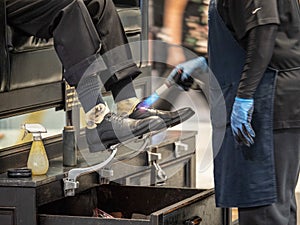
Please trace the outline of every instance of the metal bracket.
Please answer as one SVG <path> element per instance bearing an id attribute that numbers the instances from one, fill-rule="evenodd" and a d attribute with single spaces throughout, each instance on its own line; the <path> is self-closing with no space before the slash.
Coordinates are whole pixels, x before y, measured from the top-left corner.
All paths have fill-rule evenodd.
<path id="1" fill-rule="evenodd" d="M 113 173 L 114 174 L 112 169 L 108 168 L 102 168 L 101 170 L 100 168 L 99 175 L 100 173 L 99 182 L 101 184 L 108 184 L 110 182 L 110 178 L 113 177 Z"/>
<path id="2" fill-rule="evenodd" d="M 111 155 L 104 161 L 103 162 L 96 165 L 84 168 L 76 168 L 69 170 L 67 178 L 66 178 L 63 179 L 64 183 L 64 190 L 65 196 L 74 196 L 75 194 L 75 188 L 76 190 L 79 186 L 79 182 L 77 180 L 78 177 L 82 175 L 90 173 L 96 171 L 98 171 L 106 166 L 113 160 L 115 155 L 116 155 L 117 149 L 116 147 L 114 150 L 113 148 Z"/>
<path id="3" fill-rule="evenodd" d="M 113 177 L 113 170 L 108 168 L 102 168 L 100 171 L 100 175 L 101 177 L 108 178 Z"/>
<path id="4" fill-rule="evenodd" d="M 148 161 L 150 166 L 151 164 L 151 185 L 160 185 L 164 184 L 167 179 L 168 178 L 166 174 L 157 162 L 159 160 L 162 158 L 161 153 L 154 153 L 150 151 L 147 151 L 148 157 Z"/>
<path id="5" fill-rule="evenodd" d="M 149 151 L 147 151 L 148 157 L 148 161 L 151 165 L 152 162 L 157 162 L 155 161 L 161 160 L 162 156 L 161 157 L 161 153 L 156 153 Z"/>
<path id="6" fill-rule="evenodd" d="M 160 165 L 155 162 L 153 162 L 153 165 L 155 169 L 156 173 L 156 181 L 155 183 L 159 185 L 161 185 L 165 183 L 168 178 L 165 172 L 160 166 Z"/>
<path id="7" fill-rule="evenodd" d="M 74 196 L 75 194 L 75 189 L 79 188 L 79 182 L 68 178 L 63 178 L 64 186 L 64 195 L 67 196 Z"/>
<path id="8" fill-rule="evenodd" d="M 188 145 L 180 141 L 178 141 L 173 144 L 175 144 L 175 148 L 174 153 L 175 151 L 175 157 L 178 158 L 182 155 L 180 154 L 182 151 L 186 151 L 184 152 L 188 151 L 188 147 L 189 147 Z"/>

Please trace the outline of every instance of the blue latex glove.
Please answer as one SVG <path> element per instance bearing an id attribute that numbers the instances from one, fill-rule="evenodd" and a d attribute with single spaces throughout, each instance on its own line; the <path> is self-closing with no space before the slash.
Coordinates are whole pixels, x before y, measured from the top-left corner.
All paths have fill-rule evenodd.
<path id="1" fill-rule="evenodd" d="M 207 69 L 206 59 L 203 57 L 198 57 L 196 58 L 180 64 L 175 67 L 168 76 L 167 81 L 171 83 L 171 84 L 175 82 L 175 83 L 179 85 L 183 90 L 188 91 L 191 86 L 193 83 L 192 73 L 198 68 L 202 70 L 206 71 Z"/>
<path id="2" fill-rule="evenodd" d="M 233 134 L 235 138 L 239 144 L 244 144 L 249 147 L 250 147 L 251 144 L 255 144 L 253 138 L 255 137 L 255 133 L 252 128 L 251 123 L 253 110 L 254 108 L 254 100 L 252 99 L 245 99 L 236 97 L 233 106 L 233 108 L 231 116 L 231 126 Z"/>

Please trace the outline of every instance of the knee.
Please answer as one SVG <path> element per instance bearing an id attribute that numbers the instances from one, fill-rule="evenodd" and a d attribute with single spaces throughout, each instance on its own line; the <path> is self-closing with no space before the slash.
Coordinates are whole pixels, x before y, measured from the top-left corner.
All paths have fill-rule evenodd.
<path id="1" fill-rule="evenodd" d="M 112 0 L 86 0 L 84 1 L 89 12 L 92 18 L 97 21 L 102 19 L 107 20 L 107 19 L 112 17 L 116 12 L 115 6 Z"/>
<path id="2" fill-rule="evenodd" d="M 115 8 L 115 6 L 112 0 L 103 0 L 106 6 L 110 8 Z"/>
<path id="3" fill-rule="evenodd" d="M 105 8 L 103 9 L 106 10 L 110 11 L 110 10 L 115 8 L 115 6 L 112 0 L 88 0 L 89 4 L 88 2 L 88 5 L 97 5 L 101 8 Z"/>

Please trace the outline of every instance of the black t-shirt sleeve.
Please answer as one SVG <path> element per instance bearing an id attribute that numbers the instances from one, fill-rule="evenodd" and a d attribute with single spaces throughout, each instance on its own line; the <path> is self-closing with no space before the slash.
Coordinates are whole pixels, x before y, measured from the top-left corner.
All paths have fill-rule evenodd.
<path id="1" fill-rule="evenodd" d="M 280 23 L 277 6 L 277 0 L 228 0 L 228 16 L 230 19 L 232 28 L 234 33 L 236 37 L 240 40 L 244 38 L 248 31 L 255 27 L 260 25 L 273 24 L 278 24 Z"/>
<path id="2" fill-rule="evenodd" d="M 246 57 L 244 66 L 238 89 L 237 96 L 241 98 L 253 98 L 255 92 L 272 57 L 278 25 L 280 24 L 279 15 L 277 7 L 277 0 L 218 0 L 217 4 L 218 10 L 225 23 L 239 43 L 246 51 Z"/>

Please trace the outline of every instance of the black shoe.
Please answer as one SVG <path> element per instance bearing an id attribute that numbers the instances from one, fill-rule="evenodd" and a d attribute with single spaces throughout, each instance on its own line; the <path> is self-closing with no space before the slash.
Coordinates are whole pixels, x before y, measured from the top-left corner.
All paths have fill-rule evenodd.
<path id="1" fill-rule="evenodd" d="M 136 119 L 142 119 L 153 116 L 157 116 L 161 118 L 164 122 L 166 127 L 169 128 L 179 124 L 185 121 L 194 115 L 195 113 L 191 108 L 187 107 L 174 111 L 167 111 L 159 110 L 151 108 L 142 107 L 138 106 L 142 103 L 139 103 L 134 109 L 132 113 L 129 116 L 129 118 Z"/>
<path id="2" fill-rule="evenodd" d="M 86 136 L 89 147 L 90 152 L 94 152 L 106 150 L 111 146 L 128 140 L 136 137 L 140 137 L 145 134 L 154 131 L 160 130 L 164 128 L 163 122 L 160 118 L 156 116 L 152 116 L 142 119 L 134 119 L 123 116 L 120 116 L 112 113 L 108 113 L 100 124 L 98 124 L 96 128 L 92 129 L 86 128 Z"/>

